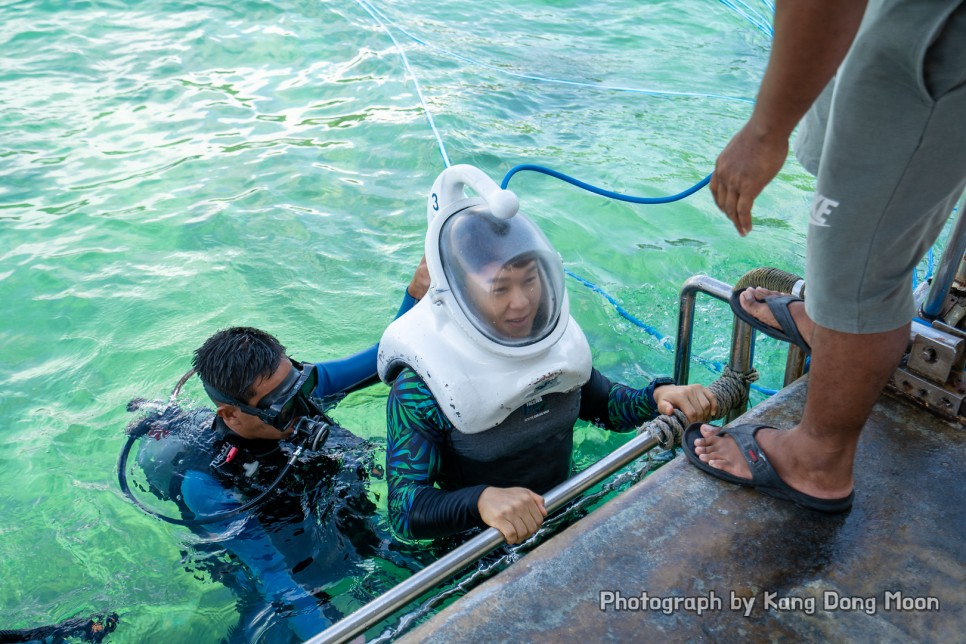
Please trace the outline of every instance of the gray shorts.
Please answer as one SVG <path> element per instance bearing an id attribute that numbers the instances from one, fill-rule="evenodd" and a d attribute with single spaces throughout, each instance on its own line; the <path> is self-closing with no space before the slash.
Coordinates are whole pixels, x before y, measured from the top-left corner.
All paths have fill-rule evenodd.
<path id="1" fill-rule="evenodd" d="M 796 144 L 796 153 L 806 168 L 817 173 L 816 192 L 811 211 L 806 258 L 807 312 L 819 325 L 845 333 L 875 333 L 896 329 L 909 321 L 915 313 L 912 292 L 912 271 L 937 237 L 966 184 L 966 0 L 871 0 L 857 38 L 834 80 L 804 120 Z"/>

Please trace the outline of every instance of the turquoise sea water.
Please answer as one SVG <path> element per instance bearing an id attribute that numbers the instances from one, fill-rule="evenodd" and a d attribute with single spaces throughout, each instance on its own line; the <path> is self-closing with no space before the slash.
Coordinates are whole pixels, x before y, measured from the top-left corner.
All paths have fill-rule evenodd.
<path id="1" fill-rule="evenodd" d="M 218 328 L 245 323 L 269 330 L 304 361 L 339 357 L 374 343 L 393 314 L 423 248 L 426 196 L 445 161 L 476 164 L 497 181 L 516 163 L 539 163 L 611 190 L 651 197 L 679 192 L 709 174 L 719 151 L 747 117 L 767 58 L 769 35 L 753 18 L 771 15 L 767 2 L 518 0 L 470 3 L 455 0 L 344 2 L 310 0 L 108 1 L 11 1 L 0 5 L 0 299 L 4 305 L 0 332 L 0 628 L 27 628 L 85 613 L 117 611 L 122 621 L 110 641 L 218 641 L 237 620 L 234 598 L 226 588 L 187 571 L 181 561 L 187 531 L 151 520 L 123 498 L 115 482 L 115 465 L 132 397 L 164 398 L 189 366 L 191 351 Z M 671 372 L 678 292 L 684 280 L 700 272 L 732 283 L 748 270 L 765 264 L 801 272 L 811 179 L 792 159 L 756 205 L 755 231 L 743 240 L 716 210 L 706 189 L 675 205 L 639 206 L 603 199 L 542 175 L 518 173 L 509 186 L 562 254 L 567 269 L 602 288 L 656 333 L 650 333 L 622 318 L 602 296 L 568 279 L 573 314 L 590 338 L 596 365 L 629 385 Z M 384 385 L 349 396 L 333 415 L 349 429 L 378 443 L 384 440 Z M 725 362 L 731 325 L 725 306 L 700 300 L 694 353 L 705 360 Z M 578 461 L 585 466 L 624 440 L 582 427 Z M 782 358 L 776 346 L 760 342 L 764 386 L 780 387 Z M 691 381 L 711 382 L 714 372 L 695 363 Z M 362 592 L 343 602 L 347 611 L 366 602 Z M 372 493 L 384 505 L 384 483 L 375 480 Z"/>

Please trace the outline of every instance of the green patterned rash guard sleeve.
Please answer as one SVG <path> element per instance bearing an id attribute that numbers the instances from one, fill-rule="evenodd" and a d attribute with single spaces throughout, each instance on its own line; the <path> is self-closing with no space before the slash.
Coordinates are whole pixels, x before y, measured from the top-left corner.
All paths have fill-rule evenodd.
<path id="1" fill-rule="evenodd" d="M 613 431 L 623 432 L 632 430 L 657 416 L 656 405 L 653 398 L 653 383 L 644 389 L 635 389 L 620 383 L 612 383 L 596 369 L 593 369 L 589 380 L 582 388 L 581 393 L 580 418 Z"/>
<path id="2" fill-rule="evenodd" d="M 486 485 L 481 485 L 454 490 L 441 490 L 435 486 L 439 481 L 446 434 L 454 429 L 440 410 L 428 387 L 411 369 L 405 367 L 392 384 L 387 404 L 387 480 L 389 492 L 389 516 L 391 528 L 397 537 L 405 540 L 428 539 L 454 534 L 470 528 L 483 525 L 477 506 L 478 499 Z"/>

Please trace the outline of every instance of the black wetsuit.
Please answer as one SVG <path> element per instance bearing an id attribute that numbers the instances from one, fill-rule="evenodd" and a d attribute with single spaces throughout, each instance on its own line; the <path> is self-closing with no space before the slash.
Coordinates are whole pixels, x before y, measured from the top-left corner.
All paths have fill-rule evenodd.
<path id="1" fill-rule="evenodd" d="M 241 639 L 282 618 L 298 638 L 306 639 L 325 629 L 341 615 L 327 608 L 326 586 L 353 574 L 359 562 L 377 553 L 384 539 L 379 536 L 374 515 L 376 509 L 367 494 L 367 479 L 372 466 L 370 444 L 335 426 L 323 450 L 303 453 L 267 500 L 244 514 L 192 528 L 199 537 L 190 559 L 244 596 L 253 616 L 243 616 Z M 147 433 L 137 458 L 158 496 L 175 501 L 187 519 L 233 510 L 271 486 L 291 455 L 292 445 L 280 441 L 244 439 L 231 431 L 208 410 L 195 410 Z M 245 566 L 225 566 L 224 551 Z M 260 625 L 248 623 L 257 614 Z"/>
<path id="2" fill-rule="evenodd" d="M 320 453 L 305 452 L 268 500 L 248 512 L 219 523 L 205 524 L 193 530 L 201 537 L 190 554 L 205 569 L 237 591 L 244 605 L 239 641 L 265 640 L 266 629 L 282 620 L 300 640 L 310 639 L 342 615 L 330 605 L 324 587 L 350 576 L 367 574 L 357 564 L 375 554 L 405 567 L 387 548 L 390 539 L 378 527 L 374 504 L 369 500 L 366 485 L 371 464 L 371 445 L 340 428 L 335 428 Z M 176 501 L 186 517 L 208 516 L 238 508 L 270 485 L 290 455 L 291 445 L 276 440 L 247 440 L 230 431 L 210 410 L 183 411 L 173 404 L 140 422 L 155 423 L 143 440 L 138 459 L 157 495 Z M 377 344 L 350 357 L 315 364 L 320 380 L 313 397 L 324 400 L 375 380 Z M 417 301 L 406 293 L 396 317 L 411 309 Z M 245 566 L 224 565 L 225 551 Z"/>

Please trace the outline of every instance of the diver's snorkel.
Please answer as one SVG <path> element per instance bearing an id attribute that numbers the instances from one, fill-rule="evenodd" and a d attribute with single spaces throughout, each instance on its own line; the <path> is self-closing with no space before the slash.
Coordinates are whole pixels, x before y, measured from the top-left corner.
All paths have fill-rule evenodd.
<path id="1" fill-rule="evenodd" d="M 335 423 L 311 401 L 300 401 L 306 414 L 296 420 L 292 435 L 287 439 L 295 448 L 277 476 L 265 490 L 253 499 L 234 509 L 227 511 L 191 519 L 183 519 L 167 516 L 149 508 L 136 498 L 128 485 L 125 473 L 129 456 L 134 443 L 152 430 L 152 423 L 139 423 L 129 430 L 127 439 L 121 450 L 118 461 L 118 482 L 123 493 L 139 508 L 146 513 L 169 523 L 186 526 L 196 526 L 222 521 L 246 512 L 262 503 L 277 487 L 306 448 L 313 451 L 320 449 L 325 443 Z M 172 392 L 167 405 L 159 409 L 162 415 L 172 407 L 182 387 L 195 372 L 192 368 L 179 381 Z M 140 406 L 133 400 L 127 408 L 132 412 Z"/>

